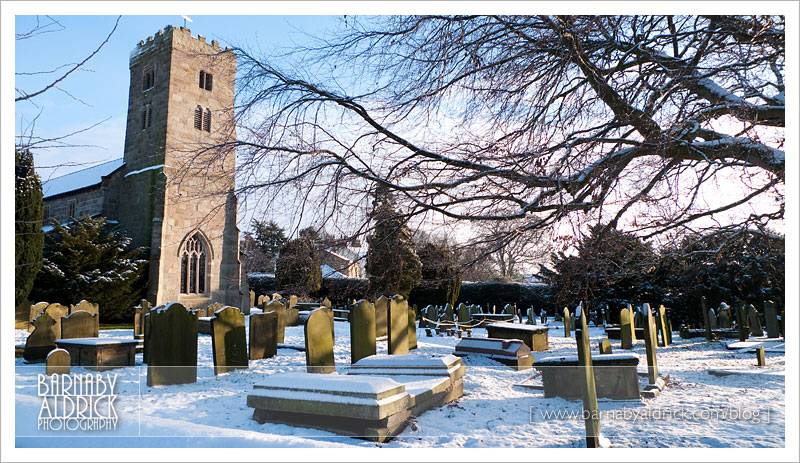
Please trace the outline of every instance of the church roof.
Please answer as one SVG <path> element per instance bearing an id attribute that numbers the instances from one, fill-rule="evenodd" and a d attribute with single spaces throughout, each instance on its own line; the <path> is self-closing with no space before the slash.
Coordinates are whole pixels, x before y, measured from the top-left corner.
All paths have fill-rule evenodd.
<path id="1" fill-rule="evenodd" d="M 124 164 L 123 158 L 119 158 L 80 170 L 58 177 L 50 179 L 42 183 L 43 198 L 47 198 L 100 184 L 103 177 L 108 175 L 119 168 Z"/>

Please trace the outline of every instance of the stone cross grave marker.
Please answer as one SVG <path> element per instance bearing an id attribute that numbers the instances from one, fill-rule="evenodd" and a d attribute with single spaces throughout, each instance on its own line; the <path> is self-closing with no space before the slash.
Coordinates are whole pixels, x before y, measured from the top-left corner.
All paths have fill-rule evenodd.
<path id="1" fill-rule="evenodd" d="M 776 338 L 780 337 L 780 333 L 778 327 L 778 322 L 776 306 L 773 301 L 769 300 L 764 302 L 765 323 L 767 332 L 767 336 L 770 338 Z"/>
<path id="2" fill-rule="evenodd" d="M 604 338 L 600 341 L 599 346 L 599 352 L 601 355 L 610 354 L 612 353 L 612 350 L 610 342 L 608 338 Z"/>
<path id="3" fill-rule="evenodd" d="M 577 318 L 581 331 L 580 337 L 576 334 L 576 340 L 578 340 L 578 358 L 579 366 L 583 371 L 583 396 L 582 398 L 585 422 L 586 440 L 587 448 L 596 448 L 600 446 L 600 440 L 601 436 L 594 370 L 592 364 L 588 325 L 587 324 L 585 311 L 583 311 L 580 304 L 576 310 L 575 318 Z"/>
<path id="4" fill-rule="evenodd" d="M 61 339 L 87 338 L 99 336 L 99 329 L 98 316 L 82 310 L 80 311 L 74 311 L 69 315 L 61 319 Z"/>
<path id="5" fill-rule="evenodd" d="M 711 341 L 712 339 L 711 323 L 709 319 L 709 314 L 706 300 L 705 296 L 701 296 L 700 304 L 701 306 L 701 312 L 704 319 L 705 336 L 707 341 Z"/>
<path id="6" fill-rule="evenodd" d="M 325 308 L 321 307 L 312 311 L 309 315 L 304 325 L 306 365 L 308 373 L 335 373 L 335 368 L 333 346 L 333 339 L 330 326 L 331 320 L 327 313 Z"/>
<path id="7" fill-rule="evenodd" d="M 139 305 L 135 307 L 134 322 L 134 338 L 142 338 L 144 334 L 144 318 L 145 314 L 149 313 L 151 307 L 149 302 L 145 299 L 141 299 Z"/>
<path id="8" fill-rule="evenodd" d="M 70 374 L 71 359 L 68 350 L 58 348 L 52 350 L 47 354 L 46 361 L 46 375 L 49 376 L 55 374 Z"/>
<path id="9" fill-rule="evenodd" d="M 751 303 L 748 307 L 748 313 L 747 313 L 751 336 L 760 337 L 764 335 L 757 310 Z"/>
<path id="10" fill-rule="evenodd" d="M 416 320 L 416 315 L 415 311 L 413 307 L 408 307 L 408 348 L 409 350 L 417 348 L 417 343 Z M 406 303 L 407 307 L 409 305 Z"/>
<path id="11" fill-rule="evenodd" d="M 408 303 L 401 295 L 396 295 L 389 300 L 388 309 L 388 353 L 391 355 L 401 355 L 408 354 L 409 344 L 408 309 Z"/>
<path id="12" fill-rule="evenodd" d="M 248 365 L 248 356 L 244 314 L 237 308 L 228 306 L 216 311 L 211 320 L 212 348 L 215 375 L 226 373 L 238 369 L 246 369 Z"/>
<path id="13" fill-rule="evenodd" d="M 375 313 L 374 306 L 367 301 L 362 299 L 356 302 L 352 309 L 350 327 L 351 353 L 351 363 L 354 363 L 363 358 L 376 354 L 376 334 Z"/>
<path id="14" fill-rule="evenodd" d="M 277 317 L 276 343 L 280 344 L 284 343 L 286 313 L 283 303 L 277 300 L 272 300 L 263 308 L 263 312 L 275 312 Z"/>
<path id="15" fill-rule="evenodd" d="M 48 311 L 46 310 L 33 320 L 33 330 L 27 338 L 23 354 L 23 358 L 28 362 L 40 362 L 46 359 L 47 354 L 52 350 L 56 348 L 55 342 L 57 338 L 56 331 L 57 324 Z"/>
<path id="16" fill-rule="evenodd" d="M 644 303 L 644 309 L 645 313 L 643 317 L 645 326 L 644 329 L 646 355 L 648 367 L 648 376 L 649 384 L 656 384 L 656 381 L 659 375 L 657 365 L 656 355 L 657 337 L 657 332 L 653 315 L 650 307 L 648 303 Z"/>
<path id="17" fill-rule="evenodd" d="M 249 316 L 249 359 L 254 360 L 270 358 L 277 354 L 277 339 L 278 317 L 275 312 L 268 312 L 264 313 L 254 313 Z"/>
<path id="18" fill-rule="evenodd" d="M 377 337 L 382 337 L 387 336 L 388 332 L 387 330 L 388 324 L 387 320 L 388 316 L 388 298 L 382 295 L 374 303 L 375 312 L 376 334 Z"/>
<path id="19" fill-rule="evenodd" d="M 621 327 L 620 331 L 621 349 L 632 349 L 633 345 L 633 341 L 635 338 L 635 329 L 632 321 L 630 305 L 628 307 L 621 310 L 620 315 L 620 321 Z"/>
<path id="20" fill-rule="evenodd" d="M 196 382 L 197 376 L 197 324 L 195 316 L 180 303 L 171 303 L 163 307 L 158 307 L 148 314 L 145 337 L 148 344 L 149 359 L 147 374 L 147 386 L 191 383 Z"/>
<path id="21" fill-rule="evenodd" d="M 566 306 L 563 311 L 564 316 L 563 314 L 564 327 L 565 337 L 571 337 L 571 328 L 570 330 L 571 325 L 570 318 L 571 318 L 569 310 Z"/>

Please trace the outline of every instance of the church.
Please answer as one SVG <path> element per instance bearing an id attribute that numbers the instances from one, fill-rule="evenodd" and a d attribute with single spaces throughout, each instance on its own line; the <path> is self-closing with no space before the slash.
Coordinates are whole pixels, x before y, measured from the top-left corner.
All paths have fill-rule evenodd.
<path id="1" fill-rule="evenodd" d="M 102 216 L 132 239 L 132 246 L 149 246 L 149 285 L 147 299 L 154 305 L 177 301 L 192 309 L 218 302 L 249 311 L 249 294 L 240 256 L 235 190 L 235 127 L 233 114 L 236 66 L 236 54 L 213 41 L 209 44 L 203 36 L 193 37 L 189 28 L 168 26 L 137 45 L 130 58 L 130 81 L 126 131 L 123 157 L 43 182 L 45 219 L 54 218 L 62 223 L 84 216 Z"/>

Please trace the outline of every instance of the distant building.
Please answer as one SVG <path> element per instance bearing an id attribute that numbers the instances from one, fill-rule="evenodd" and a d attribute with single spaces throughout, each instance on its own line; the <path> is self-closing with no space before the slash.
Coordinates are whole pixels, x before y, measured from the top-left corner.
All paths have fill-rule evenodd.
<path id="1" fill-rule="evenodd" d="M 63 223 L 85 215 L 101 215 L 115 222 L 132 238 L 133 245 L 150 247 L 148 299 L 153 305 L 173 301 L 189 307 L 203 307 L 215 302 L 249 309 L 249 296 L 240 262 L 234 175 L 235 155 L 234 149 L 206 151 L 200 148 L 235 140 L 233 116 L 236 57 L 232 51 L 220 48 L 216 40 L 208 44 L 203 36 L 193 37 L 188 29 L 167 27 L 137 46 L 130 58 L 130 86 L 124 157 L 43 182 L 45 218 L 52 217 Z"/>
<path id="2" fill-rule="evenodd" d="M 320 261 L 322 268 L 322 273 L 323 277 L 331 276 L 336 277 L 332 272 L 338 273 L 347 278 L 360 278 L 360 269 L 358 264 L 354 261 L 346 257 L 339 252 L 335 252 L 329 249 L 324 249 L 319 252 Z"/>

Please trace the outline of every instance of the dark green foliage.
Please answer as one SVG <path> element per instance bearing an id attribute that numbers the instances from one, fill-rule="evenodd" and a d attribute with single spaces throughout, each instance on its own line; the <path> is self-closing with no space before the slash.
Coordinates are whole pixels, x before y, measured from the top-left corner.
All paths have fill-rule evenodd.
<path id="1" fill-rule="evenodd" d="M 286 291 L 299 296 L 314 295 L 321 289 L 322 275 L 319 256 L 312 241 L 305 237 L 300 237 L 287 243 L 281 250 L 276 263 L 276 288 L 280 291 Z"/>
<path id="2" fill-rule="evenodd" d="M 30 293 L 42 264 L 42 251 L 44 240 L 42 229 L 43 210 L 42 189 L 39 177 L 34 170 L 32 154 L 28 151 L 21 151 L 15 150 L 15 296 L 15 306 L 22 304 Z"/>
<path id="3" fill-rule="evenodd" d="M 552 313 L 553 304 L 549 286 L 515 283 L 491 282 L 462 282 L 457 303 L 478 304 L 485 308 L 496 306 L 499 310 L 506 304 L 516 304 L 519 310 L 526 310 L 532 306 L 537 312 L 542 309 L 548 309 Z"/>
<path id="4" fill-rule="evenodd" d="M 395 211 L 391 197 L 388 193 L 377 194 L 372 217 L 374 224 L 374 233 L 367 238 L 369 249 L 366 260 L 365 270 L 369 276 L 370 291 L 373 297 L 380 295 L 385 295 L 389 296 L 397 294 L 408 298 L 412 290 L 419 282 L 422 276 L 422 265 L 415 251 L 412 232 L 405 224 L 405 219 Z"/>
<path id="5" fill-rule="evenodd" d="M 321 297 L 326 297 L 336 305 L 342 305 L 352 303 L 353 300 L 366 299 L 369 287 L 367 279 L 343 278 L 324 278 L 322 284 L 322 288 L 318 295 Z"/>
<path id="6" fill-rule="evenodd" d="M 629 304 L 639 304 L 645 302 L 658 305 L 663 299 L 663 290 L 654 278 L 658 259 L 654 250 L 635 235 L 598 225 L 590 229 L 590 233 L 578 245 L 577 254 L 568 256 L 562 253 L 554 255 L 554 271 L 542 268 L 542 275 L 547 283 L 552 285 L 555 307 L 574 307 L 578 301 L 586 301 L 591 308 L 611 309 L 612 323 L 618 323 L 619 311 Z"/>
<path id="7" fill-rule="evenodd" d="M 253 238 L 261 251 L 269 260 L 273 259 L 288 241 L 284 231 L 275 221 L 263 222 L 253 219 L 251 223 Z"/>
<path id="8" fill-rule="evenodd" d="M 419 249 L 417 253 L 422 265 L 422 277 L 419 283 L 410 293 L 409 301 L 421 307 L 428 305 L 442 305 L 449 303 L 454 306 L 459 294 L 461 286 L 461 276 L 455 260 L 454 254 L 445 246 L 431 243 L 427 243 Z"/>
<path id="9" fill-rule="evenodd" d="M 130 238 L 110 229 L 103 218 L 84 217 L 69 224 L 62 225 L 52 220 L 53 231 L 46 235 L 43 253 L 44 263 L 36 278 L 32 298 L 39 301 L 57 302 L 66 305 L 76 303 L 83 299 L 99 304 L 101 323 L 128 321 L 133 319 L 133 308 L 146 294 L 148 260 L 144 259 L 146 248 L 130 249 Z"/>

